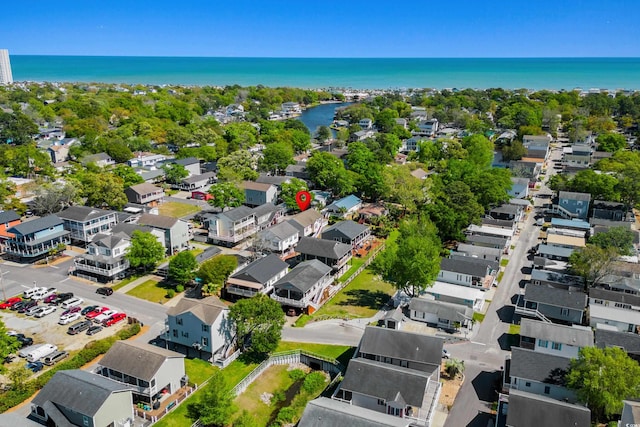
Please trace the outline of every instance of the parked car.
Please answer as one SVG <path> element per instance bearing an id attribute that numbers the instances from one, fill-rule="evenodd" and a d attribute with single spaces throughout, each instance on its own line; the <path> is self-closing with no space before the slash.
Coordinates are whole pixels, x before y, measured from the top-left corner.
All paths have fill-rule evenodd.
<path id="1" fill-rule="evenodd" d="M 94 310 L 87 313 L 86 316 L 87 319 L 93 319 L 99 315 L 110 310 L 110 308 L 108 307 L 98 307 L 94 309 Z"/>
<path id="2" fill-rule="evenodd" d="M 23 314 L 33 307 L 37 306 L 38 305 L 37 301 L 35 301 L 31 300 L 26 302 L 17 310 L 18 312 Z"/>
<path id="3" fill-rule="evenodd" d="M 57 292 L 57 288 L 51 287 L 43 291 L 35 294 L 32 298 L 32 299 L 37 300 L 42 300 L 48 297 L 49 296 L 53 295 Z"/>
<path id="4" fill-rule="evenodd" d="M 91 320 L 83 320 L 74 324 L 69 327 L 67 333 L 70 335 L 74 335 L 84 331 L 88 329 L 92 326 L 92 324 Z"/>
<path id="5" fill-rule="evenodd" d="M 34 362 L 39 360 L 57 351 L 58 349 L 56 345 L 50 344 L 47 343 L 39 346 L 26 352 L 26 358 L 28 362 Z"/>
<path id="6" fill-rule="evenodd" d="M 57 294 L 57 298 L 55 299 L 54 304 L 58 305 L 74 297 L 74 294 L 70 292 L 66 293 L 63 293 Z"/>
<path id="7" fill-rule="evenodd" d="M 61 307 L 65 309 L 81 305 L 84 301 L 82 298 L 78 297 L 73 297 L 61 303 Z"/>
<path id="8" fill-rule="evenodd" d="M 16 339 L 21 343 L 21 346 L 22 348 L 33 345 L 33 339 L 30 337 L 26 337 L 23 333 L 22 335 L 21 333 L 16 335 Z"/>
<path id="9" fill-rule="evenodd" d="M 90 335 L 94 335 L 100 332 L 103 328 L 103 326 L 99 325 L 94 325 L 87 330 L 87 335 L 92 336 Z"/>
<path id="10" fill-rule="evenodd" d="M 88 306 L 81 310 L 81 314 L 83 315 L 87 315 L 89 312 L 93 311 L 98 308 L 100 307 L 96 305 L 90 305 L 92 306 Z"/>
<path id="11" fill-rule="evenodd" d="M 34 373 L 38 372 L 43 369 L 44 365 L 42 362 L 36 361 L 34 362 L 30 362 L 26 364 L 26 368 L 30 370 Z"/>
<path id="12" fill-rule="evenodd" d="M 53 294 L 48 296 L 43 299 L 43 302 L 49 304 L 56 304 L 57 301 L 59 297 L 60 296 L 56 293 Z"/>
<path id="13" fill-rule="evenodd" d="M 0 304 L 0 309 L 5 309 L 10 308 L 15 304 L 22 301 L 22 298 L 20 297 L 11 297 L 13 298 L 9 298 L 5 301 L 1 303 Z"/>
<path id="14" fill-rule="evenodd" d="M 96 316 L 93 320 L 97 323 L 101 323 L 106 320 L 110 318 L 113 315 L 117 313 L 117 310 L 108 310 Z"/>
<path id="15" fill-rule="evenodd" d="M 15 311 L 17 311 L 23 307 L 28 301 L 26 300 L 22 300 L 13 304 L 10 308 L 10 310 Z"/>
<path id="16" fill-rule="evenodd" d="M 58 324 L 63 325 L 65 325 L 81 318 L 81 316 L 80 312 L 76 312 L 74 313 L 70 313 L 66 315 L 61 316 L 59 321 Z"/>
<path id="17" fill-rule="evenodd" d="M 109 287 L 101 287 L 96 290 L 96 293 L 101 294 L 99 295 L 109 296 L 113 294 L 113 289 Z"/>
<path id="18" fill-rule="evenodd" d="M 44 307 L 36 304 L 36 305 L 27 310 L 25 313 L 28 316 L 33 316 L 38 314 Z"/>
<path id="19" fill-rule="evenodd" d="M 127 318 L 125 313 L 116 313 L 102 323 L 107 327 L 114 325 L 123 320 Z"/>
<path id="20" fill-rule="evenodd" d="M 36 314 L 35 313 L 35 317 L 40 318 L 44 317 L 56 311 L 57 309 L 57 307 L 53 306 L 43 306 L 41 310 Z"/>
<path id="21" fill-rule="evenodd" d="M 447 359 L 449 359 L 449 354 L 447 350 L 443 348 L 442 351 L 442 358 Z"/>
<path id="22" fill-rule="evenodd" d="M 67 357 L 69 353 L 65 351 L 58 351 L 56 352 L 51 354 L 43 359 L 43 363 L 46 365 L 51 366 Z"/>
<path id="23" fill-rule="evenodd" d="M 61 313 L 61 316 L 73 313 L 80 312 L 82 315 L 82 307 L 78 306 L 72 306 Z"/>
<path id="24" fill-rule="evenodd" d="M 34 287 L 26 289 L 23 294 L 23 297 L 31 299 L 32 298 L 36 295 L 38 295 L 47 291 L 47 288 L 43 287 L 35 287 L 34 285 Z"/>

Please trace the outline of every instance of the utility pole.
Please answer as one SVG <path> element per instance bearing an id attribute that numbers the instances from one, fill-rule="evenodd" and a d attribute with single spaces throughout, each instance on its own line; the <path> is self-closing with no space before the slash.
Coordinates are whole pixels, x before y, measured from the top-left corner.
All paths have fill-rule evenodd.
<path id="1" fill-rule="evenodd" d="M 7 300 L 6 295 L 6 293 L 3 280 L 2 279 L 2 272 L 0 268 L 0 286 L 2 287 L 3 299 L 5 301 Z"/>

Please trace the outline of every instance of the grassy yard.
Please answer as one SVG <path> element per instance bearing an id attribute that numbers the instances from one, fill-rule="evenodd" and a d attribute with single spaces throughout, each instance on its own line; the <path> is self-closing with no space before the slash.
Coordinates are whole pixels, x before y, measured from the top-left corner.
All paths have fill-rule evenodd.
<path id="1" fill-rule="evenodd" d="M 475 312 L 473 314 L 473 321 L 477 323 L 481 323 L 484 319 L 485 315 L 486 314 Z"/>
<path id="2" fill-rule="evenodd" d="M 506 267 L 508 265 L 509 261 L 508 259 L 502 259 L 500 262 L 500 266 L 502 267 Z"/>
<path id="3" fill-rule="evenodd" d="M 115 291 L 127 285 L 135 280 L 136 280 L 141 276 L 136 275 L 132 275 L 132 276 L 126 278 L 117 284 L 112 286 L 112 289 Z"/>
<path id="4" fill-rule="evenodd" d="M 168 285 L 164 282 L 157 282 L 154 280 L 148 280 L 125 293 L 126 294 L 153 302 L 157 302 L 164 303 L 170 299 L 167 296 L 167 291 L 173 288 L 172 286 Z"/>
<path id="5" fill-rule="evenodd" d="M 159 214 L 176 218 L 181 218 L 185 216 L 199 212 L 201 210 L 198 206 L 184 203 L 176 202 L 166 202 L 158 206 Z"/>
<path id="6" fill-rule="evenodd" d="M 508 333 L 511 335 L 519 335 L 520 333 L 520 325 L 514 324 L 510 324 Z"/>
<path id="7" fill-rule="evenodd" d="M 346 365 L 356 349 L 354 347 L 337 345 L 304 343 L 294 342 L 285 342 L 281 341 L 275 351 L 276 352 L 281 352 L 295 350 L 301 350 L 320 355 L 340 361 L 344 365 Z"/>
<path id="8" fill-rule="evenodd" d="M 338 280 L 341 282 L 343 282 L 354 274 L 357 269 L 364 264 L 365 260 L 366 259 L 360 258 L 352 258 L 350 262 L 351 266 Z"/>
<path id="9" fill-rule="evenodd" d="M 502 271 L 500 271 L 497 276 L 496 281 L 499 283 L 501 283 L 501 281 L 504 275 L 504 272 Z"/>
<path id="10" fill-rule="evenodd" d="M 189 382 L 194 383 L 198 385 L 202 384 L 205 380 L 209 379 L 217 369 L 209 363 L 203 360 L 199 359 L 191 359 L 185 358 L 185 369 L 186 373 L 189 378 Z"/>

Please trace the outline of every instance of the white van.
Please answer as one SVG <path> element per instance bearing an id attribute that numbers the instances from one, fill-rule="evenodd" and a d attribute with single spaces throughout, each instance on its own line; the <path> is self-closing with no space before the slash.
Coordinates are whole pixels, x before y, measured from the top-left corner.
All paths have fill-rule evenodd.
<path id="1" fill-rule="evenodd" d="M 47 356 L 43 359 L 43 363 L 46 365 L 50 366 L 55 364 L 65 358 L 69 355 L 68 352 L 64 351 L 57 351 Z"/>
<path id="2" fill-rule="evenodd" d="M 70 299 L 65 301 L 61 304 L 61 307 L 66 310 L 67 309 L 81 304 L 85 301 L 81 298 L 77 297 L 74 297 Z"/>
<path id="3" fill-rule="evenodd" d="M 34 362 L 55 352 L 58 350 L 57 346 L 50 344 L 45 344 L 40 347 L 32 351 L 27 354 L 26 358 L 28 362 Z"/>
<path id="4" fill-rule="evenodd" d="M 23 294 L 24 298 L 32 298 L 33 296 L 47 291 L 47 288 L 43 287 L 33 287 L 26 290 L 25 290 Z"/>
<path id="5" fill-rule="evenodd" d="M 45 345 L 46 344 L 36 344 L 23 348 L 18 351 L 18 356 L 22 358 L 26 358 L 28 354 L 36 350 Z"/>

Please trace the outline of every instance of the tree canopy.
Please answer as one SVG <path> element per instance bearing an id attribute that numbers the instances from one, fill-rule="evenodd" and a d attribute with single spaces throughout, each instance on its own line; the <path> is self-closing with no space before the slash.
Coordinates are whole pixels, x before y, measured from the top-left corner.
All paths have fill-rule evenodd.
<path id="1" fill-rule="evenodd" d="M 235 410 L 234 401 L 234 397 L 226 381 L 222 371 L 217 370 L 209 380 L 196 402 L 188 403 L 188 411 L 192 419 L 199 419 L 203 425 L 220 427 L 228 425 Z"/>
<path id="2" fill-rule="evenodd" d="M 633 254 L 634 245 L 634 232 L 623 226 L 619 226 L 617 227 L 613 227 L 606 231 L 598 233 L 589 238 L 589 243 L 597 246 L 602 249 L 606 250 L 610 248 L 614 249 L 618 255 L 628 256 Z"/>
<path id="3" fill-rule="evenodd" d="M 198 266 L 196 259 L 192 252 L 188 251 L 183 251 L 174 256 L 170 261 L 168 267 L 168 279 L 179 285 L 187 285 L 195 276 L 195 271 Z"/>
<path id="4" fill-rule="evenodd" d="M 237 267 L 237 258 L 232 255 L 217 255 L 212 258 L 202 263 L 196 273 L 196 277 L 199 279 L 203 286 L 203 293 L 208 294 L 214 294 L 220 289 L 229 276 Z"/>
<path id="5" fill-rule="evenodd" d="M 245 200 L 245 191 L 237 184 L 233 182 L 219 182 L 210 186 L 208 193 L 213 196 L 213 199 L 209 200 L 209 204 L 210 204 L 221 209 L 237 207 L 243 204 Z"/>
<path id="6" fill-rule="evenodd" d="M 245 347 L 249 353 L 258 356 L 264 355 L 276 349 L 281 337 L 281 330 L 285 322 L 284 313 L 279 303 L 264 294 L 259 294 L 251 298 L 240 300 L 230 308 L 229 316 L 234 322 L 239 340 Z"/>
<path id="7" fill-rule="evenodd" d="M 131 266 L 137 268 L 139 267 L 147 271 L 155 268 L 159 261 L 163 260 L 165 253 L 165 248 L 151 232 L 144 232 L 137 230 L 132 233 L 131 245 L 127 248 L 125 256 L 129 261 Z"/>

